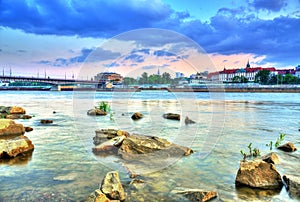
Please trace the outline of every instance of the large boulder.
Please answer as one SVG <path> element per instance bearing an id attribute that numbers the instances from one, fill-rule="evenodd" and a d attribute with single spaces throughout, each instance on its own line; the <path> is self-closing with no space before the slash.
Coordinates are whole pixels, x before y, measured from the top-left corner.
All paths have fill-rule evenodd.
<path id="1" fill-rule="evenodd" d="M 104 116 L 108 114 L 104 111 L 97 108 L 92 109 L 88 110 L 87 114 L 93 116 Z"/>
<path id="2" fill-rule="evenodd" d="M 117 171 L 110 171 L 112 172 L 108 172 L 104 178 L 101 184 L 101 190 L 109 199 L 116 200 L 124 201 L 125 199 L 125 193 L 122 185 L 120 181 L 119 174 Z"/>
<path id="3" fill-rule="evenodd" d="M 34 147 L 34 146 L 30 140 L 25 136 L 21 135 L 12 139 L 0 139 L 0 158 L 10 158 L 15 157 L 23 153 L 29 152 L 33 151 Z"/>
<path id="4" fill-rule="evenodd" d="M 287 152 L 292 152 L 298 150 L 296 148 L 292 142 L 288 142 L 288 143 L 282 145 L 278 147 L 277 148 L 277 149 Z"/>
<path id="5" fill-rule="evenodd" d="M 185 156 L 189 155 L 194 152 L 189 148 L 171 143 L 165 139 L 153 136 L 147 136 L 134 134 L 124 139 L 122 144 L 119 150 L 119 154 L 125 159 L 130 159 L 138 157 L 139 155 L 146 156 L 149 154 L 152 155 L 157 155 L 161 157 L 167 156 L 170 157 L 181 156 Z"/>
<path id="6" fill-rule="evenodd" d="M 7 138 L 12 138 L 14 137 L 23 135 L 25 132 L 25 130 L 22 124 L 16 124 L 13 120 L 7 119 L 0 119 L 0 139 Z"/>
<path id="7" fill-rule="evenodd" d="M 180 120 L 180 115 L 179 114 L 171 113 L 167 113 L 163 115 L 163 118 L 168 119 L 176 120 Z"/>
<path id="8" fill-rule="evenodd" d="M 284 175 L 283 178 L 284 181 L 287 189 L 291 197 L 294 198 L 300 199 L 300 177 L 294 176 L 290 176 Z"/>
<path id="9" fill-rule="evenodd" d="M 247 161 L 243 161 L 240 163 L 240 167 L 237 173 L 235 183 L 237 187 L 242 186 L 246 186 L 254 188 L 269 189 L 281 189 L 283 185 L 280 174 L 278 173 L 274 164 L 271 164 L 264 161 L 260 159 L 255 159 L 257 160 Z"/>
<path id="10" fill-rule="evenodd" d="M 12 106 L 10 109 L 9 115 L 10 114 L 26 114 L 26 112 L 24 108 L 16 106 Z"/>
<path id="11" fill-rule="evenodd" d="M 188 199 L 192 202 L 205 202 L 213 199 L 217 197 L 218 196 L 217 192 L 213 191 L 206 191 L 199 189 L 186 189 L 188 190 L 178 191 L 172 191 L 173 193 L 180 194 L 187 198 Z"/>

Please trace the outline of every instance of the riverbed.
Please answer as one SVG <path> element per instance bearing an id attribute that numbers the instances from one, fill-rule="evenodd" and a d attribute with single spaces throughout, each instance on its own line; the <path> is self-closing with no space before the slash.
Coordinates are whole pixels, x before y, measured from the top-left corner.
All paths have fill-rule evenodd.
<path id="1" fill-rule="evenodd" d="M 271 149 L 266 145 L 271 141 L 275 142 L 281 133 L 286 133 L 285 141 L 292 141 L 299 150 L 300 146 L 300 93 L 233 93 L 209 92 L 205 93 L 154 91 L 130 92 L 52 92 L 9 91 L 0 93 L 0 105 L 9 106 L 15 105 L 23 107 L 34 118 L 27 120 L 15 120 L 25 126 L 31 126 L 34 130 L 26 134 L 33 142 L 35 149 L 32 155 L 0 163 L 0 201 L 84 201 L 93 190 L 98 188 L 105 174 L 112 170 L 118 170 L 123 184 L 127 193 L 127 201 L 181 201 L 185 199 L 176 195 L 171 191 L 186 188 L 200 189 L 217 191 L 221 200 L 226 201 L 296 201 L 289 197 L 285 188 L 278 192 L 274 192 L 246 189 L 235 189 L 235 177 L 242 157 L 240 150 L 247 151 L 249 143 L 260 150 L 261 154 L 267 154 Z M 132 166 L 124 164 L 118 156 L 95 156 L 92 151 L 95 129 L 112 128 L 124 130 L 134 133 L 157 136 L 165 138 L 172 142 L 191 148 L 196 152 L 189 156 L 170 160 L 147 167 L 140 165 L 134 165 L 134 169 L 145 182 L 135 187 L 131 187 L 127 167 Z M 299 175 L 300 160 L 299 151 L 289 154 L 273 149 L 279 155 L 281 163 L 276 166 L 281 175 L 287 174 Z M 87 110 L 93 108 L 99 101 L 106 101 L 111 105 L 112 113 L 106 116 L 97 117 L 87 116 Z M 181 121 L 167 120 L 161 116 L 169 112 L 181 114 Z M 135 112 L 141 112 L 145 117 L 138 121 L 133 121 L 130 117 Z M 54 124 L 46 125 L 40 125 L 40 119 L 52 119 Z M 194 125 L 185 125 L 184 120 L 186 116 L 195 121 Z"/>

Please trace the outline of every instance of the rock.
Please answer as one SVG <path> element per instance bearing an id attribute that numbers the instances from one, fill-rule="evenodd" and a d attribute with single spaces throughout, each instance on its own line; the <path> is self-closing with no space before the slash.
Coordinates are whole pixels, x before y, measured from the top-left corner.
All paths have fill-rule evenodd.
<path id="1" fill-rule="evenodd" d="M 180 146 L 169 142 L 165 139 L 153 136 L 147 136 L 134 134 L 124 139 L 122 144 L 119 150 L 119 154 L 121 154 L 122 158 L 127 159 L 137 158 L 137 155 L 144 154 L 150 154 L 157 155 L 163 158 L 161 155 L 170 156 L 185 156 L 189 155 L 194 152 L 190 149 L 186 147 Z"/>
<path id="2" fill-rule="evenodd" d="M 190 117 L 186 116 L 185 121 L 186 126 L 187 125 L 190 124 L 194 124 L 196 122 L 194 121 L 188 118 Z"/>
<path id="3" fill-rule="evenodd" d="M 25 132 L 25 130 L 22 124 L 16 124 L 13 120 L 7 119 L 0 119 L 0 139 L 2 138 L 6 138 L 10 137 L 10 138 L 23 135 Z"/>
<path id="4" fill-rule="evenodd" d="M 291 197 L 294 198 L 300 199 L 300 177 L 294 176 L 290 176 L 284 175 L 283 178 L 284 181 L 287 189 Z"/>
<path id="5" fill-rule="evenodd" d="M 180 194 L 187 198 L 188 199 L 192 202 L 205 202 L 215 198 L 218 196 L 217 192 L 211 191 L 205 191 L 198 189 L 187 189 L 189 190 L 179 191 L 172 191 L 173 193 Z"/>
<path id="6" fill-rule="evenodd" d="M 40 122 L 42 124 L 49 124 L 53 123 L 53 120 L 42 119 Z"/>
<path id="7" fill-rule="evenodd" d="M 34 146 L 30 140 L 25 136 L 21 135 L 22 136 L 14 137 L 16 138 L 6 140 L 0 139 L 0 158 L 10 158 L 15 157 L 23 153 L 33 151 L 34 147 Z"/>
<path id="8" fill-rule="evenodd" d="M 289 142 L 285 144 L 278 147 L 277 148 L 277 149 L 287 152 L 292 152 L 297 150 L 293 143 L 291 142 Z"/>
<path id="9" fill-rule="evenodd" d="M 101 184 L 101 191 L 110 199 L 124 201 L 125 199 L 125 194 L 124 190 L 120 181 L 119 174 L 117 171 L 110 171 L 112 172 L 108 172 L 104 178 Z"/>
<path id="10" fill-rule="evenodd" d="M 180 115 L 178 114 L 171 113 L 167 113 L 163 115 L 163 118 L 168 119 L 176 120 L 180 120 Z"/>
<path id="11" fill-rule="evenodd" d="M 102 143 L 103 144 L 97 145 L 97 146 L 93 148 L 93 152 L 97 154 L 99 154 L 101 152 L 105 152 L 112 151 L 112 153 L 117 153 L 118 146 L 120 146 L 125 138 L 127 137 L 123 135 L 124 136 L 118 136 L 107 141 Z"/>
<path id="12" fill-rule="evenodd" d="M 136 112 L 130 117 L 134 120 L 138 120 L 144 117 L 142 116 L 144 115 L 140 114 L 142 113 Z"/>
<path id="13" fill-rule="evenodd" d="M 26 114 L 25 108 L 24 110 L 22 107 L 14 106 L 10 108 L 10 110 L 9 114 Z"/>
<path id="14" fill-rule="evenodd" d="M 277 153 L 272 152 L 268 154 L 261 157 L 262 160 L 268 163 L 277 164 L 279 163 L 279 159 L 277 155 L 275 154 Z"/>
<path id="15" fill-rule="evenodd" d="M 96 108 L 88 110 L 87 114 L 93 116 L 104 116 L 108 114 L 104 111 Z"/>
<path id="16" fill-rule="evenodd" d="M 281 189 L 283 184 L 281 178 L 280 174 L 278 173 L 274 164 L 270 164 L 260 159 L 255 159 L 257 160 L 242 162 L 240 163 L 240 167 L 237 173 L 235 183 L 237 187 L 242 186 L 246 186 L 254 188 L 269 189 Z"/>
<path id="17" fill-rule="evenodd" d="M 25 119 L 31 119 L 33 117 L 29 115 L 23 115 L 21 116 L 20 117 L 20 118 Z"/>
<path id="18" fill-rule="evenodd" d="M 130 134 L 126 131 L 119 130 L 113 129 L 100 129 L 95 131 L 96 135 L 93 137 L 94 143 L 94 145 L 98 145 L 103 143 L 107 141 L 108 140 L 112 139 L 119 136 L 123 136 L 123 135 L 127 137 Z"/>
<path id="19" fill-rule="evenodd" d="M 53 110 L 53 114 L 56 114 L 58 112 L 54 111 Z"/>
<path id="20" fill-rule="evenodd" d="M 108 199 L 104 193 L 101 193 L 103 192 L 99 189 L 96 190 L 92 193 L 90 195 L 87 199 L 86 202 L 109 202 L 112 201 Z"/>
<path id="21" fill-rule="evenodd" d="M 17 119 L 21 118 L 22 115 L 18 114 L 9 114 L 4 117 L 7 119 Z"/>
<path id="22" fill-rule="evenodd" d="M 27 127 L 23 127 L 25 128 L 25 132 L 28 132 L 33 131 L 33 128 L 28 126 Z"/>

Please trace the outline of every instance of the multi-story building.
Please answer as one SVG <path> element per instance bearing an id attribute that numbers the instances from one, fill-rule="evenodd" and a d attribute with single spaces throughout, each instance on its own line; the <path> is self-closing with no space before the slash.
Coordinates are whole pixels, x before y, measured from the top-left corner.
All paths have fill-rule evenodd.
<path id="1" fill-rule="evenodd" d="M 249 60 L 245 68 L 229 69 L 224 68 L 222 71 L 214 72 L 213 72 L 208 75 L 208 79 L 212 81 L 233 82 L 232 81 L 235 76 L 243 77 L 247 78 L 249 82 L 253 82 L 255 80 L 255 76 L 259 71 L 264 70 L 269 70 L 271 73 L 276 75 L 277 73 L 275 68 L 273 67 L 264 68 L 262 67 L 255 67 L 251 68 L 249 62 Z"/>
<path id="2" fill-rule="evenodd" d="M 123 78 L 120 74 L 112 72 L 100 72 L 102 73 L 98 73 L 94 78 L 96 82 L 97 81 L 100 83 L 107 84 L 105 83 L 120 84 L 123 82 Z"/>

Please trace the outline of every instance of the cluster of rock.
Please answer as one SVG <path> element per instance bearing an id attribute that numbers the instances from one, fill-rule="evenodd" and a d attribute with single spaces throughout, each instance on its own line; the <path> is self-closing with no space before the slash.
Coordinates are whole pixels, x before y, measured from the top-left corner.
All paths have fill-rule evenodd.
<path id="1" fill-rule="evenodd" d="M 24 136 L 25 130 L 25 129 L 22 124 L 16 124 L 13 120 L 9 119 L 0 119 L 0 159 L 5 158 L 12 158 L 27 152 L 32 152 L 34 148 L 34 146 L 30 140 L 29 141 L 28 137 Z"/>
<path id="2" fill-rule="evenodd" d="M 96 134 L 94 138 L 93 138 L 95 146 L 92 151 L 96 154 L 100 154 L 114 150 L 118 154 L 124 159 L 135 159 L 153 156 L 159 155 L 161 159 L 165 156 L 171 157 L 174 156 L 187 156 L 194 152 L 189 148 L 172 143 L 171 143 L 165 139 L 159 137 L 134 134 L 130 135 L 128 132 L 119 130 L 111 129 L 102 129 L 100 130 L 96 130 Z"/>
<path id="3" fill-rule="evenodd" d="M 282 189 L 283 185 L 285 185 L 291 197 L 296 198 L 300 198 L 300 179 L 295 176 L 286 176 L 285 174 L 282 178 L 280 174 L 274 165 L 279 163 L 279 159 L 277 155 L 273 152 L 264 156 L 259 159 L 257 159 L 246 161 L 241 161 L 239 170 L 238 170 L 235 181 L 236 187 L 244 187 L 244 186 L 257 189 L 280 190 Z M 277 148 L 283 151 L 288 152 L 292 152 L 297 150 L 292 142 L 290 142 L 285 144 L 278 147 Z"/>
<path id="4" fill-rule="evenodd" d="M 33 117 L 29 115 L 26 115 L 26 110 L 24 108 L 16 106 L 0 106 L 0 116 L 1 118 L 10 119 L 29 119 Z"/>

